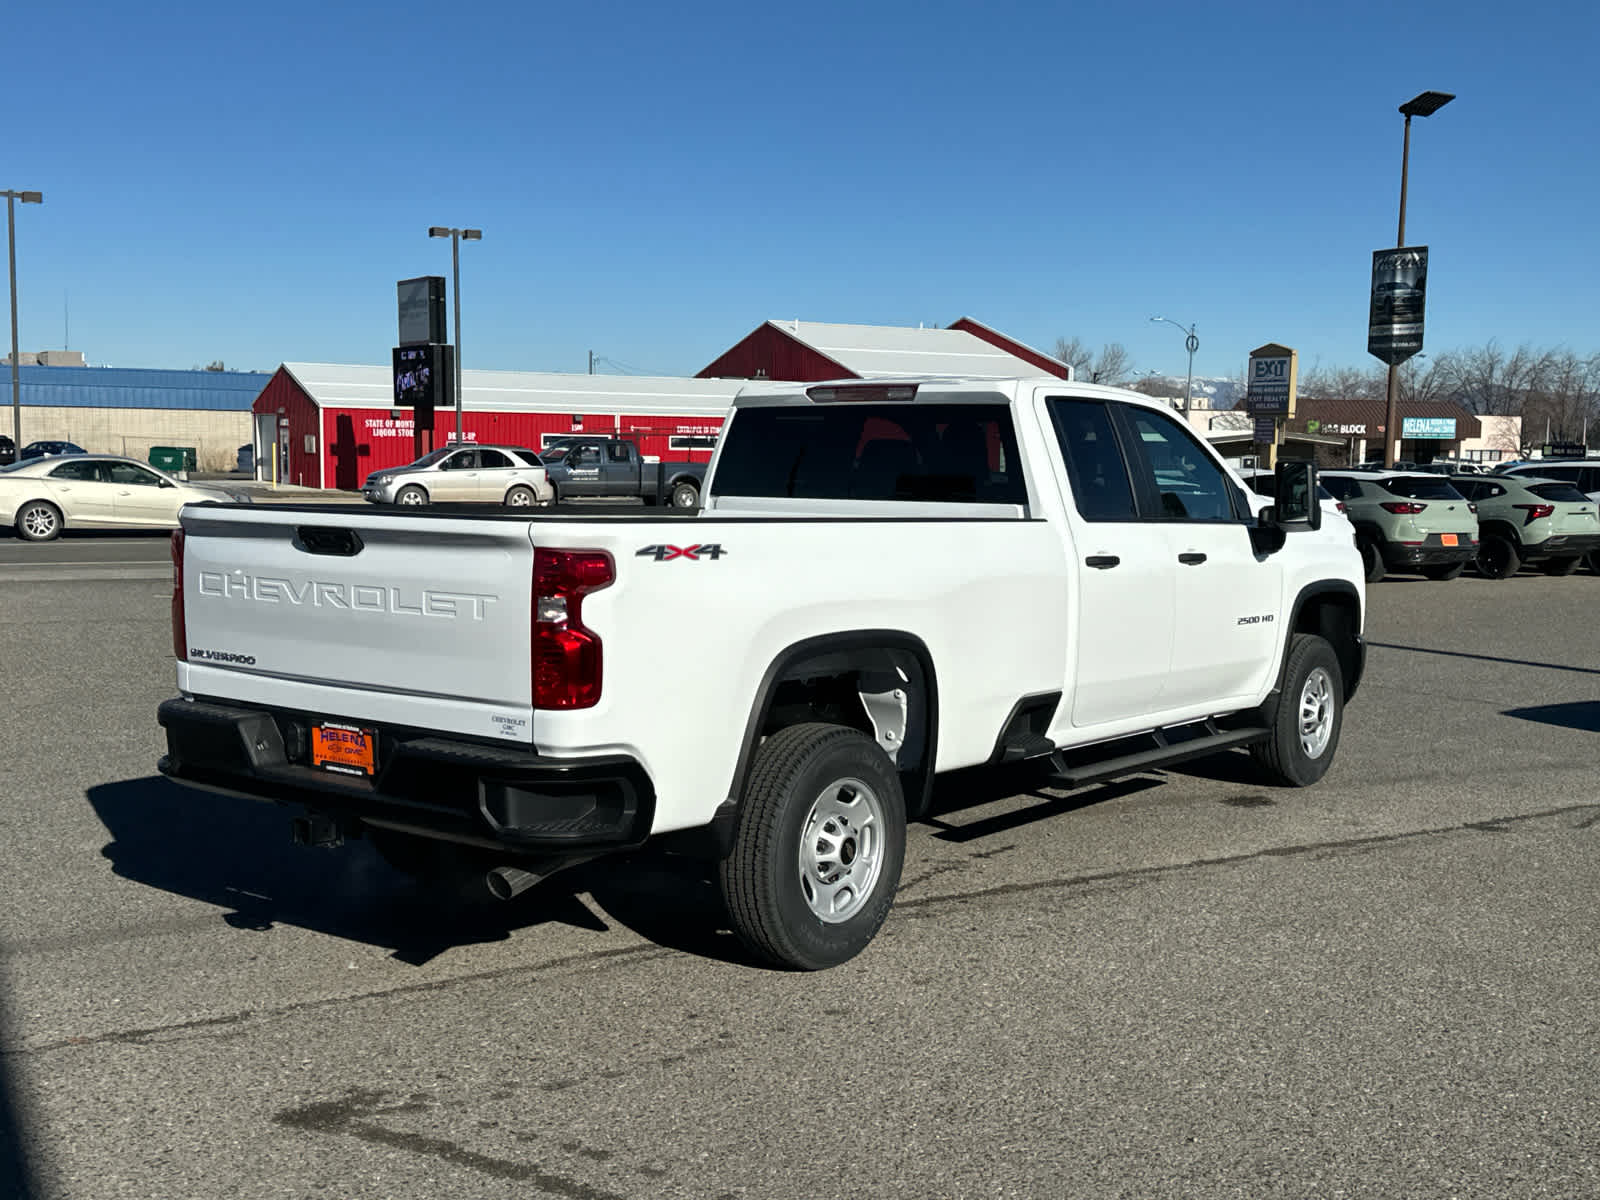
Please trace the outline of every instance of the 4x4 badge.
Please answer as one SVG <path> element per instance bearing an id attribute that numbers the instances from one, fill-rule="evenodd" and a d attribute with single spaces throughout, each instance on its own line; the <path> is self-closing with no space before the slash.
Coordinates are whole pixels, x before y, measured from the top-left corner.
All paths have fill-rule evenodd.
<path id="1" fill-rule="evenodd" d="M 726 553 L 720 544 L 708 544 L 683 547 L 662 544 L 646 546 L 636 552 L 636 557 L 650 557 L 659 562 L 682 558 L 697 562 L 702 558 L 719 559 Z"/>

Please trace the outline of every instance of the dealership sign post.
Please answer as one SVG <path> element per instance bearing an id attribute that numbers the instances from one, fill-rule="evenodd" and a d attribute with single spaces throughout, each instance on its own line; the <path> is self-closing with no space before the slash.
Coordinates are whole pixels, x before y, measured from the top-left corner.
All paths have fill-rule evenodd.
<path id="1" fill-rule="evenodd" d="M 1283 420 L 1294 416 L 1296 402 L 1297 352 L 1285 346 L 1269 343 L 1251 352 L 1246 383 L 1246 408 L 1255 420 L 1255 441 L 1265 447 L 1264 457 L 1267 470 L 1275 467 L 1276 449 L 1280 440 Z"/>
<path id="2" fill-rule="evenodd" d="M 397 281 L 398 319 L 398 345 L 392 349 L 393 395 L 395 407 L 415 410 L 414 436 L 419 457 L 424 451 L 424 434 L 431 450 L 434 408 L 455 405 L 454 372 L 454 347 L 447 343 L 445 279 L 436 275 Z"/>

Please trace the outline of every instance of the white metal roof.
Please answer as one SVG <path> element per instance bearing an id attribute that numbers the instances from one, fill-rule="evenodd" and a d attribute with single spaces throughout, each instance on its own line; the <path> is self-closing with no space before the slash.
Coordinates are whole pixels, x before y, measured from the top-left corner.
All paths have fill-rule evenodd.
<path id="1" fill-rule="evenodd" d="M 726 415 L 743 380 L 731 380 L 470 370 L 462 372 L 463 404 L 468 411 L 605 413 L 683 415 Z M 392 366 L 303 363 L 282 363 L 283 368 L 318 406 L 390 410 L 394 406 Z"/>
<path id="2" fill-rule="evenodd" d="M 858 375 L 870 378 L 949 376 L 964 378 L 1034 378 L 1047 375 L 1040 368 L 989 343 L 969 332 L 949 329 L 819 323 L 794 320 L 770 320 L 768 324 Z"/>

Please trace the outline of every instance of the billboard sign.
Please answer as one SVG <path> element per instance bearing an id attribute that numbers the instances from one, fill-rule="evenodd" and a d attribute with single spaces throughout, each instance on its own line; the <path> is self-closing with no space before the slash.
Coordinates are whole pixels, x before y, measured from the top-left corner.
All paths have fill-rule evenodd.
<path id="1" fill-rule="evenodd" d="M 398 342 L 402 346 L 447 342 L 446 331 L 445 279 L 439 276 L 425 276 L 397 282 L 398 312 Z"/>
<path id="2" fill-rule="evenodd" d="M 1297 362 L 1297 352 L 1276 344 L 1269 344 L 1251 352 L 1246 383 L 1246 410 L 1254 416 L 1293 416 L 1295 410 Z"/>
<path id="3" fill-rule="evenodd" d="M 1422 350 L 1428 257 L 1428 246 L 1374 250 L 1370 299 L 1368 352 L 1391 366 L 1405 361 Z"/>
<path id="4" fill-rule="evenodd" d="M 1402 431 L 1401 435 L 1403 439 L 1424 439 L 1455 440 L 1457 421 L 1453 418 L 1435 418 L 1403 417 L 1402 422 Z"/>
<path id="5" fill-rule="evenodd" d="M 394 404 L 397 409 L 428 409 L 454 406 L 453 370 L 454 366 L 453 346 L 438 344 L 394 347 L 392 355 Z"/>

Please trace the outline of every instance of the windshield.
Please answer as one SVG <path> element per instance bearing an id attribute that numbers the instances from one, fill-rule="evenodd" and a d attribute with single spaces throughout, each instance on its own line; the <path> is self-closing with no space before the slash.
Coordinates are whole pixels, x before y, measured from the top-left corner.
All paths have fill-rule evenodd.
<path id="1" fill-rule="evenodd" d="M 452 445 L 429 452 L 409 465 L 414 468 L 428 466 L 439 461 L 457 447 Z"/>
<path id="2" fill-rule="evenodd" d="M 1464 500 L 1464 498 L 1446 478 L 1429 476 L 1402 476 L 1378 481 L 1379 485 L 1392 494 L 1410 499 L 1433 500 Z"/>
<path id="3" fill-rule="evenodd" d="M 540 451 L 539 457 L 542 461 L 548 463 L 559 462 L 567 453 L 571 446 L 553 446 Z"/>

